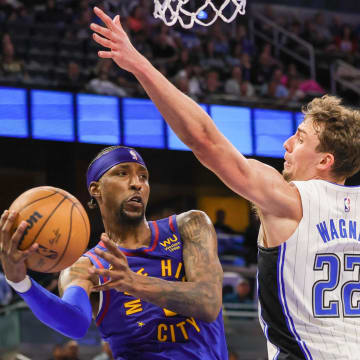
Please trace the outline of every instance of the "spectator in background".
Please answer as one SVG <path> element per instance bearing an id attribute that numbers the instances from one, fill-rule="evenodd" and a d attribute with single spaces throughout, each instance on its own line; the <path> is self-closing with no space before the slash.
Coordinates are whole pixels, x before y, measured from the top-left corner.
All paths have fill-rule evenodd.
<path id="1" fill-rule="evenodd" d="M 326 22 L 325 19 L 324 15 L 321 11 L 315 15 L 314 20 L 314 26 L 319 44 L 320 44 L 325 48 L 331 43 L 332 39 L 330 28 Z"/>
<path id="2" fill-rule="evenodd" d="M 189 80 L 187 76 L 186 75 L 184 76 L 179 76 L 175 79 L 174 84 L 179 90 L 188 95 L 190 95 L 189 90 Z"/>
<path id="3" fill-rule="evenodd" d="M 109 345 L 106 341 L 102 340 L 102 353 L 94 357 L 93 360 L 113 360 L 113 356 Z"/>
<path id="4" fill-rule="evenodd" d="M 144 13 L 142 7 L 139 5 L 137 5 L 131 10 L 130 15 L 127 19 L 127 26 L 129 30 L 133 33 L 137 33 L 145 30 L 146 24 Z"/>
<path id="5" fill-rule="evenodd" d="M 315 47 L 320 46 L 315 26 L 312 19 L 306 19 L 304 23 L 303 32 L 302 30 L 301 36 L 303 39 L 311 44 Z"/>
<path id="6" fill-rule="evenodd" d="M 161 32 L 152 39 L 152 50 L 155 57 L 154 61 L 156 65 L 165 64 L 168 68 L 172 64 L 176 62 L 178 58 L 177 48 L 174 40 L 173 40 L 165 31 Z"/>
<path id="7" fill-rule="evenodd" d="M 194 99 L 196 99 L 200 96 L 202 95 L 201 85 L 202 79 L 202 69 L 200 66 L 196 65 L 192 65 L 189 63 L 184 67 L 186 68 L 181 68 L 179 72 L 177 73 L 175 77 L 175 81 L 177 84 L 181 84 L 181 82 L 183 86 L 184 84 L 181 79 L 186 79 L 188 83 L 188 90 L 187 95 L 188 95 Z"/>
<path id="8" fill-rule="evenodd" d="M 28 10 L 26 7 L 21 5 L 17 8 L 13 10 L 11 14 L 9 15 L 7 23 L 7 28 L 9 29 L 13 29 L 20 26 L 21 27 L 25 25 L 30 25 L 34 20 L 33 21 L 33 16 Z M 6 25 L 5 21 L 3 24 Z M 1 19 L 0 18 L 0 22 L 1 24 Z M 0 31 L 1 29 L 1 25 L 0 26 Z"/>
<path id="9" fill-rule="evenodd" d="M 339 15 L 336 15 L 332 17 L 332 20 L 329 28 L 331 33 L 332 37 L 335 38 L 338 36 L 341 36 L 343 25 L 342 21 Z"/>
<path id="10" fill-rule="evenodd" d="M 256 65 L 256 72 L 255 70 L 256 76 L 256 84 L 261 85 L 270 82 L 274 72 L 274 70 L 279 64 L 278 60 L 272 56 L 272 49 L 271 45 L 267 43 L 264 46 L 259 56 L 258 61 Z"/>
<path id="11" fill-rule="evenodd" d="M 299 21 L 296 20 L 291 23 L 289 30 L 292 34 L 301 38 L 302 32 L 301 25 Z M 300 45 L 299 47 L 299 43 L 297 41 L 290 37 L 286 37 L 285 44 L 287 47 L 293 50 L 301 50 L 303 47 L 303 45 Z"/>
<path id="12" fill-rule="evenodd" d="M 225 92 L 228 94 L 237 95 L 239 98 L 244 97 L 251 97 L 255 95 L 255 91 L 253 85 L 249 82 L 245 80 L 246 81 L 243 80 L 242 75 L 242 71 L 241 67 L 237 66 L 234 66 L 231 73 L 231 78 L 228 79 L 225 84 Z"/>
<path id="13" fill-rule="evenodd" d="M 331 43 L 331 34 L 329 29 L 325 28 L 321 25 L 322 20 L 318 21 L 318 23 L 314 22 L 313 18 L 305 20 L 304 27 L 301 37 L 306 41 L 313 45 L 317 50 L 328 50 L 328 48 Z M 320 18 L 321 20 L 321 15 Z"/>
<path id="14" fill-rule="evenodd" d="M 254 303 L 253 299 L 251 295 L 251 289 L 249 281 L 245 278 L 241 276 L 240 277 L 235 287 L 235 292 L 229 293 L 224 295 L 223 302 L 226 303 L 245 303 L 250 304 Z"/>
<path id="15" fill-rule="evenodd" d="M 197 33 L 192 29 L 186 29 L 186 31 L 181 31 L 178 35 L 176 32 L 176 36 L 179 36 L 182 44 L 182 47 L 193 50 L 197 51 L 201 51 L 201 45 L 202 47 L 201 41 Z M 174 31 L 173 28 L 172 31 Z"/>
<path id="16" fill-rule="evenodd" d="M 244 80 L 249 82 L 253 82 L 254 74 L 254 72 L 250 56 L 246 53 L 243 53 L 241 57 L 241 62 L 242 76 Z"/>
<path id="17" fill-rule="evenodd" d="M 274 99 L 286 100 L 289 94 L 289 93 L 288 89 L 281 83 L 282 76 L 283 78 L 283 73 L 282 69 L 279 67 L 274 70 L 274 71 L 271 79 L 269 83 L 264 84 L 261 89 L 261 92 L 263 96 Z"/>
<path id="18" fill-rule="evenodd" d="M 214 49 L 214 50 L 217 55 L 224 56 L 229 53 L 229 41 L 227 37 L 227 35 L 222 28 L 222 23 L 220 22 L 215 22 L 213 26 L 210 29 L 208 36 L 213 41 Z"/>
<path id="19" fill-rule="evenodd" d="M 229 351 L 228 360 L 240 360 L 240 358 L 239 358 L 237 353 L 235 351 L 231 350 Z"/>
<path id="20" fill-rule="evenodd" d="M 243 53 L 247 53 L 248 55 L 252 56 L 254 51 L 254 45 L 248 35 L 247 27 L 243 24 L 238 24 L 236 28 L 235 35 L 236 36 L 231 39 L 232 47 L 236 46 L 236 44 L 240 44 Z"/>
<path id="21" fill-rule="evenodd" d="M 77 39 L 81 40 L 90 38 L 90 31 L 89 27 L 91 22 L 92 22 L 92 12 L 90 8 L 86 8 L 80 13 L 80 17 L 76 20 L 75 24 L 79 27 L 79 29 L 76 34 Z"/>
<path id="22" fill-rule="evenodd" d="M 152 47 L 150 41 L 148 41 L 148 37 L 145 31 L 140 31 L 138 32 L 133 34 L 132 38 L 134 39 L 134 43 L 136 40 L 136 44 L 134 44 L 137 50 L 150 59 L 154 59 Z"/>
<path id="23" fill-rule="evenodd" d="M 174 28 L 163 23 L 161 23 L 160 26 L 160 34 L 162 34 L 167 37 L 167 42 L 169 42 L 177 51 L 178 47 L 180 49 L 185 48 L 180 35 Z M 194 46 L 188 46 L 187 49 L 194 49 Z"/>
<path id="24" fill-rule="evenodd" d="M 226 63 L 231 67 L 236 66 L 240 66 L 241 64 L 241 56 L 244 54 L 242 49 L 242 45 L 239 43 L 234 43 L 234 45 L 232 46 L 230 54 L 229 53 L 226 57 Z"/>
<path id="25" fill-rule="evenodd" d="M 225 210 L 221 209 L 218 209 L 216 212 L 216 217 L 214 225 L 216 232 L 220 232 L 230 234 L 236 234 L 236 231 L 230 227 L 230 226 L 225 223 L 226 214 Z"/>
<path id="26" fill-rule="evenodd" d="M 217 95 L 223 94 L 224 92 L 223 85 L 221 81 L 220 80 L 220 76 L 219 72 L 215 69 L 212 69 L 208 71 L 206 75 L 204 87 L 202 92 L 210 102 L 212 97 L 212 96 Z"/>
<path id="27" fill-rule="evenodd" d="M 289 91 L 289 99 L 292 100 L 298 101 L 302 100 L 308 96 L 311 97 L 324 95 L 325 91 L 315 80 L 309 78 L 307 79 L 302 76 L 298 71 L 296 66 L 293 62 L 288 65 L 287 73 L 282 75 L 281 82 Z"/>
<path id="28" fill-rule="evenodd" d="M 176 61 L 171 66 L 169 70 L 170 75 L 176 75 L 180 72 L 184 70 L 190 65 L 194 62 L 190 54 L 190 50 L 186 48 L 182 48 Z"/>
<path id="29" fill-rule="evenodd" d="M 87 86 L 87 89 L 93 92 L 100 94 L 111 95 L 123 97 L 128 96 L 127 92 L 121 87 L 115 84 L 116 83 L 109 78 L 114 74 L 113 69 L 113 61 L 106 59 L 101 59 L 99 62 L 95 71 L 97 76 L 89 82 Z"/>
<path id="30" fill-rule="evenodd" d="M 356 39 L 353 35 L 353 31 L 349 25 L 345 25 L 339 35 L 335 37 L 335 44 L 337 51 L 338 51 L 343 54 L 352 54 L 356 53 L 358 47 L 356 46 L 358 45 Z"/>
<path id="31" fill-rule="evenodd" d="M 274 13 L 272 5 L 268 4 L 267 4 L 263 7 L 262 11 L 263 15 L 269 20 L 275 22 L 278 17 L 278 16 L 279 15 Z M 265 23 L 264 22 L 261 26 L 263 31 L 268 32 L 272 31 L 271 30 L 271 26 L 270 26 Z"/>
<path id="32" fill-rule="evenodd" d="M 4 34 L 2 38 L 2 49 L 0 63 L 0 79 L 5 81 L 18 82 L 22 82 L 28 77 L 25 71 L 24 62 L 20 60 L 15 57 L 15 50 L 14 45 L 9 35 L 10 34 Z"/>
<path id="33" fill-rule="evenodd" d="M 67 71 L 64 75 L 60 74 L 57 79 L 57 84 L 60 88 L 64 88 L 71 91 L 77 92 L 82 90 L 86 81 L 86 79 L 81 72 L 80 69 L 79 65 L 75 62 L 74 61 L 70 61 L 67 67 Z"/>
<path id="34" fill-rule="evenodd" d="M 288 94 L 288 101 L 291 102 L 298 102 L 302 101 L 305 97 L 305 93 L 300 89 L 301 81 L 300 77 L 296 76 L 292 77 L 290 77 L 287 84 Z"/>
<path id="35" fill-rule="evenodd" d="M 56 345 L 55 345 L 52 352 L 52 357 L 48 360 L 69 360 L 66 355 L 65 351 L 62 345 L 58 344 Z"/>
<path id="36" fill-rule="evenodd" d="M 61 8 L 57 6 L 56 1 L 54 0 L 47 0 L 44 8 L 39 11 L 38 10 L 35 14 L 35 22 L 38 24 L 55 24 L 64 20 L 63 19 Z"/>
<path id="37" fill-rule="evenodd" d="M 244 235 L 244 245 L 246 256 L 245 254 L 246 265 L 248 266 L 252 264 L 257 264 L 257 256 L 258 252 L 257 241 L 259 230 L 260 225 L 260 221 L 255 211 L 250 210 L 249 215 L 249 224 L 246 229 Z"/>
<path id="38" fill-rule="evenodd" d="M 6 281 L 4 274 L 0 271 L 0 306 L 4 306 L 8 305 L 11 301 L 13 296 L 12 291 L 7 282 Z"/>
<path id="39" fill-rule="evenodd" d="M 219 55 L 215 50 L 215 42 L 211 39 L 209 37 L 205 43 L 203 51 L 201 55 L 200 65 L 205 69 L 215 68 L 218 69 L 224 69 L 225 65 L 225 61 L 222 59 L 225 57 Z"/>
<path id="40" fill-rule="evenodd" d="M 66 358 L 66 360 L 79 360 L 79 347 L 78 342 L 74 340 L 69 340 L 64 346 L 64 350 Z"/>
<path id="41" fill-rule="evenodd" d="M 6 0 L 0 0 L 0 23 L 7 21 L 10 15 L 13 11 L 14 7 Z"/>

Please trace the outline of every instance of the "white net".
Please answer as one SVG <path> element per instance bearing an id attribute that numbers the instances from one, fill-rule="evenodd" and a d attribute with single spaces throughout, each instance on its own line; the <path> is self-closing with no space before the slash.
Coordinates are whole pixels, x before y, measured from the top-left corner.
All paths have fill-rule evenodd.
<path id="1" fill-rule="evenodd" d="M 221 6 L 217 7 L 214 3 L 214 0 L 205 0 L 203 5 L 194 10 L 189 8 L 190 0 L 154 0 L 154 18 L 160 18 L 167 26 L 173 26 L 178 20 L 182 27 L 186 29 L 194 26 L 194 23 L 204 26 L 211 26 L 219 17 L 225 22 L 229 23 L 234 20 L 238 14 L 245 15 L 246 0 L 224 0 Z M 210 21 L 208 18 L 208 13 L 211 12 Z"/>

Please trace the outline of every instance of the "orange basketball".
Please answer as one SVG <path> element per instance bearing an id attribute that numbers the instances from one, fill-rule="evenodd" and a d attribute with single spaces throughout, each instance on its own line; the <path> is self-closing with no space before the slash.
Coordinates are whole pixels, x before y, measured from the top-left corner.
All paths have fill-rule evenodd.
<path id="1" fill-rule="evenodd" d="M 20 195 L 12 204 L 8 210 L 16 210 L 19 214 L 14 225 L 15 230 L 23 219 L 29 224 L 19 245 L 19 249 L 24 250 L 28 248 L 35 242 L 39 244 L 38 250 L 27 259 L 27 265 L 29 269 L 36 271 L 50 273 L 62 270 L 73 264 L 85 251 L 89 242 L 90 230 L 89 220 L 86 211 L 78 200 L 71 194 L 61 189 L 48 186 L 41 186 L 29 190 Z"/>

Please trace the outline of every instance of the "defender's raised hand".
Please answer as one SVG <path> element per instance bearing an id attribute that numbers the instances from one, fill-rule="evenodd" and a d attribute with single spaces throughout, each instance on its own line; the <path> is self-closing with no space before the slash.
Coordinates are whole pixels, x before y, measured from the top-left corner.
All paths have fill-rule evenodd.
<path id="1" fill-rule="evenodd" d="M 120 17 L 118 14 L 113 20 L 100 9 L 95 6 L 94 12 L 103 22 L 107 27 L 100 26 L 94 23 L 89 26 L 94 31 L 93 38 L 97 43 L 110 50 L 104 51 L 99 51 L 98 56 L 102 58 L 111 58 L 120 67 L 130 72 L 135 72 L 137 64 L 146 60 L 133 46 L 130 41 L 120 22 Z"/>
<path id="2" fill-rule="evenodd" d="M 0 219 L 0 257 L 3 269 L 4 272 L 8 280 L 15 282 L 20 282 L 25 278 L 27 271 L 25 260 L 39 247 L 35 242 L 29 249 L 22 251 L 17 249 L 24 232 L 28 225 L 26 221 L 22 221 L 14 233 L 12 235 L 12 230 L 15 220 L 18 215 L 17 212 L 5 210 Z"/>
<path id="3" fill-rule="evenodd" d="M 105 278 L 110 279 L 103 284 L 93 287 L 92 291 L 103 291 L 111 289 L 115 289 L 119 291 L 127 291 L 133 282 L 133 278 L 136 274 L 131 270 L 128 264 L 126 256 L 117 247 L 109 238 L 106 234 L 102 234 L 101 239 L 105 245 L 108 251 L 103 251 L 99 249 L 95 249 L 96 254 L 111 264 L 111 269 L 101 269 L 93 267 L 88 270 L 92 274 L 96 274 Z"/>

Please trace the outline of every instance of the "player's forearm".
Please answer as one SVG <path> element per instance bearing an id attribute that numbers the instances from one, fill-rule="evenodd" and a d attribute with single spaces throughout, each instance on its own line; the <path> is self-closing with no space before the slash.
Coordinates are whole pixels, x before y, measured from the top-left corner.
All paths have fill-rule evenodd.
<path id="1" fill-rule="evenodd" d="M 218 315 L 222 304 L 221 293 L 221 289 L 216 287 L 213 283 L 207 282 L 178 282 L 168 281 L 152 277 L 146 277 L 139 274 L 131 286 L 128 292 L 133 296 L 138 297 L 143 300 L 154 304 L 185 316 L 194 317 L 197 319 L 209 322 L 214 321 Z"/>
<path id="2" fill-rule="evenodd" d="M 85 290 L 78 286 L 72 286 L 67 288 L 62 299 L 48 291 L 33 280 L 27 278 L 20 283 L 27 281 L 31 281 L 26 289 L 20 291 L 17 284 L 12 284 L 13 287 L 28 305 L 36 317 L 43 323 L 66 336 L 74 338 L 81 338 L 86 334 L 91 322 L 91 305 L 87 294 Z"/>
<path id="3" fill-rule="evenodd" d="M 183 142 L 189 146 L 195 152 L 204 152 L 206 148 L 216 143 L 216 139 L 218 135 L 218 131 L 212 120 L 204 110 L 193 100 L 179 90 L 171 83 L 144 58 L 137 66 L 133 73 L 141 84 L 160 112 L 166 121 Z"/>

